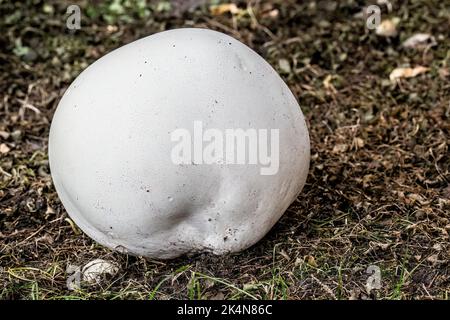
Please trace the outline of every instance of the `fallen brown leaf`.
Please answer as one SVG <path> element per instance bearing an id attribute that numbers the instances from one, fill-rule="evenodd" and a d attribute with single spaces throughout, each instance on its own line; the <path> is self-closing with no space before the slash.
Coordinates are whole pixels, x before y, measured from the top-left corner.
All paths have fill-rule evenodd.
<path id="1" fill-rule="evenodd" d="M 317 269 L 318 266 L 316 261 L 314 257 L 310 255 L 309 254 L 306 258 L 306 260 L 307 264 L 313 267 L 316 267 Z"/>
<path id="2" fill-rule="evenodd" d="M 429 68 L 421 66 L 418 66 L 413 68 L 405 67 L 396 68 L 390 73 L 389 77 L 391 81 L 391 82 L 395 82 L 402 78 L 408 78 L 415 77 L 420 74 L 427 72 Z"/>
<path id="3" fill-rule="evenodd" d="M 394 19 L 387 20 L 383 20 L 377 27 L 375 31 L 377 35 L 385 37 L 395 37 L 397 34 L 397 24 L 399 23 L 399 19 L 397 18 L 392 18 Z"/>
<path id="4" fill-rule="evenodd" d="M 213 16 L 217 16 L 222 15 L 229 12 L 230 13 L 235 14 L 239 12 L 239 10 L 235 3 L 229 3 L 227 4 L 214 5 L 210 7 L 210 11 Z"/>
<path id="5" fill-rule="evenodd" d="M 0 144 L 0 153 L 5 154 L 9 152 L 10 150 L 10 149 L 5 143 L 1 143 L 3 144 Z"/>
<path id="6" fill-rule="evenodd" d="M 403 42 L 402 46 L 406 48 L 410 48 L 419 49 L 426 48 L 427 46 L 431 46 L 436 45 L 436 41 L 434 37 L 432 35 L 423 33 L 419 33 L 410 37 L 406 40 Z"/>

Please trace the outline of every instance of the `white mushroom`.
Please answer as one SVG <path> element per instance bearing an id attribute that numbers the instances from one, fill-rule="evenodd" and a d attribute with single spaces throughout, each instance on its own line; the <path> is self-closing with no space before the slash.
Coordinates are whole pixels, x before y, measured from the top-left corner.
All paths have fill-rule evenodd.
<path id="1" fill-rule="evenodd" d="M 224 34 L 204 29 L 177 29 L 156 34 L 131 43 L 111 52 L 94 63 L 78 76 L 63 96 L 52 121 L 49 145 L 50 167 L 56 190 L 70 217 L 90 237 L 109 248 L 153 258 L 173 258 L 186 253 L 207 251 L 217 254 L 240 251 L 256 243 L 266 234 L 295 199 L 305 183 L 309 165 L 309 136 L 302 112 L 291 91 L 268 63 L 244 44 Z"/>

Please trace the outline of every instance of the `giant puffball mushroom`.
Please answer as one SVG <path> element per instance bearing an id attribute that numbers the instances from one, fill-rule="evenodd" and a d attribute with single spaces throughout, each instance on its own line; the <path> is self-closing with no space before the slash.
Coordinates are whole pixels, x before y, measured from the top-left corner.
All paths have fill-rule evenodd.
<path id="1" fill-rule="evenodd" d="M 167 259 L 189 253 L 206 252 L 221 254 L 240 251 L 256 243 L 268 232 L 298 195 L 304 185 L 309 167 L 310 149 L 308 132 L 302 112 L 294 96 L 275 70 L 262 58 L 247 46 L 231 37 L 211 30 L 187 28 L 161 32 L 128 44 L 107 54 L 83 71 L 68 88 L 58 106 L 52 122 L 49 141 L 49 158 L 52 177 L 58 194 L 71 219 L 88 235 L 101 244 L 118 251 L 154 258 Z"/>

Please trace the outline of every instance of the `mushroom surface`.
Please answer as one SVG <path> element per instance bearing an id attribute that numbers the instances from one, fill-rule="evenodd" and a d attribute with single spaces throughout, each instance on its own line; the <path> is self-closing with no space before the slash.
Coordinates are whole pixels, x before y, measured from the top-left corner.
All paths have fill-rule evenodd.
<path id="1" fill-rule="evenodd" d="M 253 50 L 230 36 L 210 30 L 187 28 L 157 33 L 119 48 L 99 59 L 80 74 L 66 91 L 58 106 L 52 121 L 49 142 L 49 158 L 52 177 L 58 194 L 71 219 L 88 235 L 101 244 L 118 251 L 154 258 L 169 259 L 188 253 L 211 252 L 218 254 L 240 251 L 256 243 L 270 230 L 303 188 L 309 168 L 310 145 L 308 132 L 302 112 L 293 94 L 274 69 Z"/>

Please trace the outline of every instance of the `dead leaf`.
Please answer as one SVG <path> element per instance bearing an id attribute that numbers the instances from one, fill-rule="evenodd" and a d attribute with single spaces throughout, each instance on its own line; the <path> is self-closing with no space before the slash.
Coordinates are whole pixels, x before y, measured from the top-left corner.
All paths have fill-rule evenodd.
<path id="1" fill-rule="evenodd" d="M 418 66 L 413 68 L 405 67 L 396 68 L 390 73 L 389 77 L 391 81 L 391 82 L 395 82 L 402 78 L 408 78 L 415 77 L 420 74 L 427 72 L 427 71 L 431 69 L 422 66 Z"/>
<path id="2" fill-rule="evenodd" d="M 450 199 L 450 186 L 448 186 L 442 190 L 442 194 L 445 198 Z"/>
<path id="3" fill-rule="evenodd" d="M 219 291 L 218 293 L 210 297 L 210 300 L 224 300 L 225 297 L 223 293 Z"/>
<path id="4" fill-rule="evenodd" d="M 280 253 L 280 255 L 284 257 L 287 261 L 290 261 L 290 258 L 288 254 L 283 250 L 281 250 Z"/>
<path id="5" fill-rule="evenodd" d="M 233 3 L 230 3 L 226 4 L 214 5 L 210 7 L 210 11 L 213 16 L 217 16 L 222 15 L 226 13 L 236 14 L 239 12 L 239 8 Z"/>
<path id="6" fill-rule="evenodd" d="M 353 147 L 354 145 L 355 149 L 359 149 L 363 148 L 365 143 L 364 144 L 364 140 L 358 137 L 355 137 L 353 140 Z"/>
<path id="7" fill-rule="evenodd" d="M 438 262 L 439 261 L 438 256 L 438 254 L 433 254 L 435 255 L 432 255 L 426 258 L 427 261 L 432 263 L 434 264 Z"/>
<path id="8" fill-rule="evenodd" d="M 377 26 L 375 31 L 377 35 L 385 37 L 395 37 L 397 34 L 397 26 L 399 22 L 399 18 L 395 18 L 388 20 L 384 20 Z"/>
<path id="9" fill-rule="evenodd" d="M 309 265 L 316 268 L 318 267 L 317 263 L 314 257 L 310 255 L 306 256 L 306 261 L 308 264 Z"/>
<path id="10" fill-rule="evenodd" d="M 55 213 L 54 209 L 51 207 L 49 206 L 48 205 L 45 213 L 46 215 L 53 214 Z"/>
<path id="11" fill-rule="evenodd" d="M 289 74 L 291 71 L 291 67 L 289 61 L 286 59 L 281 59 L 278 61 L 281 71 L 287 74 Z"/>
<path id="12" fill-rule="evenodd" d="M 265 4 L 262 4 L 261 14 L 260 12 L 261 18 L 263 18 L 276 19 L 279 15 L 279 10 L 274 8 L 272 3 L 264 3 Z"/>
<path id="13" fill-rule="evenodd" d="M 391 244 L 389 243 L 381 243 L 377 242 L 374 244 L 383 250 L 385 250 L 389 248 Z"/>
<path id="14" fill-rule="evenodd" d="M 54 241 L 53 237 L 47 234 L 45 235 L 44 235 L 36 239 L 36 242 L 45 242 L 49 244 L 53 244 L 54 242 Z"/>
<path id="15" fill-rule="evenodd" d="M 115 25 L 107 25 L 106 29 L 107 33 L 111 34 L 112 33 L 117 32 L 119 28 Z"/>
<path id="16" fill-rule="evenodd" d="M 434 245 L 433 244 L 433 249 L 437 251 L 441 251 L 442 249 L 442 245 L 438 243 Z"/>
<path id="17" fill-rule="evenodd" d="M 338 153 L 342 153 L 347 151 L 348 147 L 346 144 L 336 144 L 333 148 L 332 152 L 336 154 Z"/>
<path id="18" fill-rule="evenodd" d="M 101 259 L 94 259 L 86 264 L 81 270 L 82 277 L 83 281 L 84 281 L 90 284 L 99 284 L 106 273 L 112 276 L 116 274 L 119 269 L 115 262 L 112 262 Z"/>
<path id="19" fill-rule="evenodd" d="M 432 35 L 424 33 L 419 33 L 410 37 L 406 40 L 403 42 L 402 46 L 406 48 L 422 49 L 423 48 L 430 47 L 436 45 L 436 41 L 434 37 Z"/>
<path id="20" fill-rule="evenodd" d="M 329 74 L 329 76 L 328 74 L 324 80 L 323 79 L 323 84 L 326 90 L 333 92 L 335 94 L 338 92 L 332 83 L 333 76 Z"/>
<path id="21" fill-rule="evenodd" d="M 276 19 L 279 15 L 279 11 L 278 9 L 275 9 L 271 10 L 267 12 L 262 13 L 261 16 L 264 18 Z"/>
<path id="22" fill-rule="evenodd" d="M 10 134 L 8 132 L 4 131 L 0 131 L 0 137 L 5 140 L 7 140 L 9 138 Z"/>
<path id="23" fill-rule="evenodd" d="M 9 152 L 10 150 L 10 149 L 5 143 L 1 143 L 3 144 L 0 144 L 0 153 L 5 154 Z"/>
<path id="24" fill-rule="evenodd" d="M 251 290 L 257 287 L 257 285 L 253 283 L 247 283 L 243 285 L 243 290 L 246 291 Z"/>
<path id="25" fill-rule="evenodd" d="M 450 72 L 448 68 L 441 68 L 438 70 L 439 76 L 442 78 L 440 79 L 444 79 L 447 78 L 450 74 Z"/>

